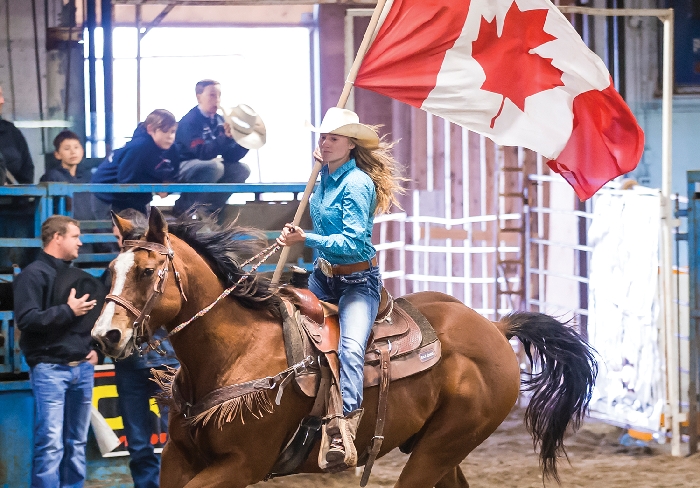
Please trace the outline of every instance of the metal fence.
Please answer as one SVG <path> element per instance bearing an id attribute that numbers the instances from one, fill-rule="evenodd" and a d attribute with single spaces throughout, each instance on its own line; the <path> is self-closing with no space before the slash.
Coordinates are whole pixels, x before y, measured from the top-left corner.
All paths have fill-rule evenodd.
<path id="1" fill-rule="evenodd" d="M 78 193 L 98 192 L 113 193 L 146 193 L 167 192 L 171 193 L 194 192 L 200 193 L 223 192 L 247 196 L 248 200 L 254 201 L 279 202 L 291 202 L 296 201 L 305 188 L 305 184 L 148 184 L 108 185 L 48 183 L 39 185 L 0 186 L 0 200 L 5 199 L 9 201 L 7 211 L 11 213 L 12 199 L 20 198 L 34 210 L 27 214 L 20 215 L 21 219 L 31 218 L 32 224 L 25 229 L 25 235 L 13 237 L 3 237 L 8 234 L 13 235 L 13 225 L 6 216 L 4 221 L 0 220 L 0 250 L 31 249 L 41 249 L 41 223 L 57 210 L 57 214 L 70 215 L 67 201 Z M 12 323 L 13 315 L 11 310 L 0 311 L 0 373 L 20 373 L 28 370 L 15 339 L 15 330 Z M 81 224 L 81 241 L 86 244 L 105 243 L 116 243 L 116 239 L 111 233 L 111 221 L 83 220 Z M 116 252 L 82 253 L 76 261 L 84 270 L 96 276 L 100 276 L 110 261 L 116 257 Z M 13 272 L 0 274 L 0 283 L 10 284 L 20 268 L 15 268 Z M 309 261 L 302 261 L 301 259 L 293 264 L 310 269 L 313 264 Z M 279 229 L 267 230 L 267 238 L 274 239 L 279 233 Z M 275 265 L 270 263 L 260 268 L 261 272 L 271 271 Z"/>

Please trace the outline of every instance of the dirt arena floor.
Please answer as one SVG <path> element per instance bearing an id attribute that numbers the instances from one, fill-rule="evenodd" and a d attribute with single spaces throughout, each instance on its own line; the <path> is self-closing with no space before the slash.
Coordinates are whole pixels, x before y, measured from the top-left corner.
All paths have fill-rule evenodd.
<path id="1" fill-rule="evenodd" d="M 571 466 L 564 460 L 560 465 L 561 487 L 631 488 L 700 487 L 700 454 L 678 458 L 670 457 L 670 445 L 654 444 L 650 447 L 626 447 L 619 444 L 623 430 L 589 418 L 578 433 L 568 438 L 566 444 Z M 523 409 L 515 409 L 495 433 L 463 462 L 461 466 L 472 488 L 494 488 L 498 487 L 539 488 L 543 486 L 536 454 L 532 451 L 532 441 L 523 424 Z M 255 488 L 347 488 L 359 486 L 359 478 L 353 471 L 332 475 L 297 475 L 256 484 Z M 393 486 L 408 456 L 396 450 L 376 462 L 368 486 L 373 488 Z M 551 480 L 545 486 L 556 488 L 557 484 Z"/>

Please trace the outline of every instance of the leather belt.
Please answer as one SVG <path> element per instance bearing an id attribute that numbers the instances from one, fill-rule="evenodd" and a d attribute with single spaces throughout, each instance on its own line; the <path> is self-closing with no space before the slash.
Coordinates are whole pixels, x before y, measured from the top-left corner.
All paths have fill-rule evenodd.
<path id="1" fill-rule="evenodd" d="M 371 260 L 361 261 L 356 263 L 331 265 L 328 261 L 322 258 L 317 258 L 317 267 L 328 277 L 351 274 L 353 273 L 367 270 L 378 265 L 376 254 Z"/>
<path id="2" fill-rule="evenodd" d="M 72 361 L 65 364 L 70 367 L 74 367 L 78 366 L 84 362 L 86 361 L 86 359 L 82 359 L 84 360 Z"/>

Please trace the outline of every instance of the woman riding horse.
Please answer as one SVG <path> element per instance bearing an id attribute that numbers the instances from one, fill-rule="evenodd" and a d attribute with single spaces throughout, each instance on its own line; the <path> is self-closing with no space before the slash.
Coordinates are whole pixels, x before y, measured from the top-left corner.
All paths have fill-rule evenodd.
<path id="1" fill-rule="evenodd" d="M 92 333 L 106 354 L 116 358 L 128 356 L 140 341 L 159 347 L 152 337 L 158 327 L 165 326 L 181 366 L 168 388 L 173 401 L 169 417 L 169 439 L 162 452 L 161 488 L 243 488 L 267 478 L 302 421 L 313 411 L 315 400 L 293 387 L 282 388 L 286 379 L 304 366 L 288 364 L 282 328 L 281 300 L 267 280 L 244 268 L 242 263 L 264 246 L 252 250 L 253 234 L 232 224 L 222 228 L 208 222 L 189 220 L 169 224 L 155 207 L 151 212 L 148 229 L 135 233 L 131 222 L 115 217 L 115 223 L 126 239 L 125 248 L 110 265 L 113 278 L 110 294 Z M 508 338 L 519 337 L 529 358 L 542 366 L 524 384 L 532 393 L 525 415 L 545 476 L 557 477 L 557 459 L 564 454 L 564 438 L 569 426 L 577 427 L 586 411 L 596 375 L 596 366 L 591 349 L 571 328 L 546 315 L 519 311 L 493 323 L 451 296 L 435 292 L 420 292 L 403 297 L 433 326 L 441 342 L 442 357 L 432 368 L 390 384 L 380 457 L 398 447 L 410 455 L 394 488 L 469 488 L 459 464 L 501 424 L 516 403 L 521 382 L 519 363 Z M 363 402 L 366 412 L 357 430 L 355 445 L 362 453 L 374 443 L 379 387 L 366 387 Z M 294 472 L 320 472 L 317 447 Z"/>
<path id="2" fill-rule="evenodd" d="M 388 211 L 392 204 L 398 204 L 395 194 L 403 191 L 396 162 L 390 152 L 392 145 L 380 140 L 374 128 L 360 123 L 356 113 L 340 108 L 331 108 L 325 115 L 320 127 L 319 151 L 323 165 L 320 183 L 310 201 L 310 210 L 314 229 L 314 233 L 306 233 L 298 226 L 287 224 L 276 242 L 284 246 L 302 243 L 317 250 L 319 255 L 315 269 L 309 280 L 309 288 L 319 299 L 338 305 L 341 336 L 338 347 L 340 363 L 340 384 L 345 418 L 338 429 L 329 429 L 331 444 L 326 456 L 327 463 L 332 466 L 344 463 L 349 467 L 355 466 L 357 461 L 356 450 L 353 444 L 356 429 L 362 415 L 364 357 L 371 329 L 378 311 L 382 283 L 376 257 L 376 251 L 371 242 L 374 215 Z M 348 446 L 344 446 L 342 432 L 346 425 L 349 430 Z"/>

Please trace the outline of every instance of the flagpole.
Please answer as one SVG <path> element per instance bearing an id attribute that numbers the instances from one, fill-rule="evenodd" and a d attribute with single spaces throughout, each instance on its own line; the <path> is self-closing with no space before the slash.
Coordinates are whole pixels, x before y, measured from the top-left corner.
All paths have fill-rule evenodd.
<path id="1" fill-rule="evenodd" d="M 347 76 L 343 89 L 336 107 L 340 108 L 344 108 L 349 96 L 358 72 L 365 55 L 369 48 L 379 21 L 380 16 L 386 2 L 386 0 L 378 0 L 363 38 L 351 68 Z M 292 224 L 298 226 L 304 212 L 322 165 L 320 161 L 314 159 L 314 165 L 301 200 L 294 216 Z M 281 254 L 272 278 L 273 286 L 279 282 L 283 268 L 287 261 L 290 250 L 290 246 L 285 246 L 282 250 Z"/>
<path id="2" fill-rule="evenodd" d="M 689 419 L 682 410 L 679 372 L 681 367 L 679 352 L 679 327 L 673 305 L 675 299 L 673 286 L 673 232 L 674 222 L 673 205 L 671 199 L 673 189 L 672 182 L 672 130 L 673 72 L 674 11 L 670 8 L 663 20 L 662 111 L 662 174 L 661 197 L 661 246 L 660 267 L 664 301 L 663 308 L 666 356 L 667 390 L 668 396 L 666 408 L 668 417 L 672 434 L 671 443 L 671 452 L 673 456 L 681 456 L 681 422 Z M 689 411 L 693 412 L 694 399 L 690 399 Z M 691 433 L 690 438 L 697 440 L 697 433 Z M 694 453 L 697 447 L 691 445 L 690 454 Z M 690 421 L 691 426 L 697 424 L 695 419 Z M 680 289 L 675 292 L 680 294 Z"/>

